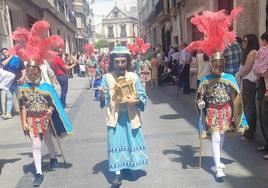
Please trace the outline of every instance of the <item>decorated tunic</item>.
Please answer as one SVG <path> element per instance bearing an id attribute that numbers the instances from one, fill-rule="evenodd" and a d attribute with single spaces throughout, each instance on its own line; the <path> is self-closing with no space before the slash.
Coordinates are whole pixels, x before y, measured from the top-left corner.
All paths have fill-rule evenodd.
<path id="1" fill-rule="evenodd" d="M 206 109 L 205 118 L 207 127 L 212 131 L 219 131 L 223 132 L 233 128 L 233 124 L 232 122 L 234 110 L 233 112 L 232 107 L 232 95 L 236 95 L 237 97 L 240 92 L 239 88 L 233 76 L 232 75 L 223 73 L 220 77 L 211 74 L 203 77 L 197 91 L 198 95 L 197 98 L 197 102 L 204 101 L 206 105 Z M 248 126 L 243 112 L 242 111 L 242 116 L 236 118 L 241 118 L 240 125 L 236 125 L 238 130 L 243 130 L 241 129 Z"/>
<path id="2" fill-rule="evenodd" d="M 141 61 L 140 68 L 140 77 L 142 82 L 144 82 L 149 81 L 150 77 L 150 67 L 151 69 L 150 61 Z"/>
<path id="3" fill-rule="evenodd" d="M 33 87 L 32 88 L 22 89 L 20 90 L 18 98 L 20 107 L 25 107 L 27 112 L 27 115 L 26 120 L 29 127 L 28 128 L 29 131 L 33 132 L 35 138 L 38 134 L 45 135 L 47 127 L 48 127 L 49 123 L 49 118 L 47 115 L 47 110 L 49 109 L 53 109 L 53 106 L 52 99 L 49 94 L 42 93 L 38 90 Z"/>

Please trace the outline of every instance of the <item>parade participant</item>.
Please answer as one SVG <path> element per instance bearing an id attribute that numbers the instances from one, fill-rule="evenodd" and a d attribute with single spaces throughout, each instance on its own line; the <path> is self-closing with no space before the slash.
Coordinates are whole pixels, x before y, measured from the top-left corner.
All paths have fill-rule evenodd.
<path id="1" fill-rule="evenodd" d="M 135 58 L 135 61 L 132 60 L 132 63 L 131 63 L 134 69 L 135 72 L 136 70 L 136 74 L 140 76 L 141 70 L 140 72 L 140 67 L 142 62 L 144 58 L 143 57 L 147 52 L 151 45 L 149 43 L 145 43 L 143 39 L 141 38 L 136 38 L 134 43 L 132 44 L 127 44 L 127 46 L 134 58 L 133 59 Z"/>
<path id="2" fill-rule="evenodd" d="M 60 37 L 56 35 L 49 37 L 45 35 L 48 31 L 50 26 L 48 22 L 44 21 L 38 21 L 33 26 L 30 32 L 23 28 L 18 29 L 13 33 L 13 38 L 16 42 L 14 49 L 16 53 L 22 60 L 27 61 L 26 70 L 26 75 L 27 81 L 20 89 L 18 97 L 19 101 L 21 122 L 24 133 L 29 136 L 32 142 L 33 156 L 36 173 L 34 181 L 34 186 L 39 187 L 43 180 L 42 170 L 41 141 L 44 140 L 48 149 L 50 157 L 50 166 L 53 171 L 58 165 L 54 146 L 51 135 L 60 136 L 71 133 L 72 129 L 72 126 L 64 110 L 60 100 L 53 86 L 46 83 L 41 83 L 41 79 L 42 79 L 40 66 L 45 60 L 51 60 L 56 56 L 56 52 L 50 50 L 51 48 L 63 46 L 63 41 Z"/>
<path id="3" fill-rule="evenodd" d="M 101 71 L 99 69 L 96 73 L 96 78 L 94 80 L 93 85 L 93 89 L 95 89 L 95 98 L 98 102 L 100 99 L 100 94 L 99 90 L 101 85 L 102 77 Z"/>
<path id="4" fill-rule="evenodd" d="M 141 127 L 141 121 L 140 112 L 144 110 L 147 97 L 140 80 L 136 74 L 128 71 L 130 64 L 130 51 L 125 47 L 117 45 L 111 53 L 110 58 L 112 66 L 111 67 L 111 72 L 104 75 L 101 85 L 100 94 L 100 107 L 106 107 L 106 114 L 108 137 L 108 152 L 109 170 L 116 173 L 113 183 L 115 185 L 120 185 L 122 182 L 121 170 L 124 169 L 136 170 L 144 168 L 148 162 L 147 151 L 146 153 L 147 148 L 145 144 L 143 133 Z M 126 101 L 122 102 L 118 101 L 119 93 L 116 88 L 122 79 L 126 81 L 125 83 L 129 83 L 128 88 L 132 88 L 135 95 L 125 95 Z"/>
<path id="5" fill-rule="evenodd" d="M 146 84 L 150 79 L 150 72 L 151 66 L 150 61 L 146 60 L 145 61 L 141 61 L 140 68 L 140 78 L 143 86 L 144 86 L 146 92 Z"/>
<path id="6" fill-rule="evenodd" d="M 204 11 L 203 13 L 192 18 L 191 22 L 196 25 L 200 32 L 203 32 L 205 36 L 203 41 L 198 41 L 191 43 L 187 49 L 189 51 L 196 49 L 201 50 L 209 56 L 210 74 L 201 78 L 197 93 L 197 98 L 196 102 L 200 112 L 200 120 L 202 117 L 204 108 L 206 111 L 205 116 L 207 128 L 211 131 L 212 141 L 212 153 L 215 165 L 212 169 L 215 173 L 217 179 L 226 176 L 223 172 L 225 166 L 220 159 L 221 150 L 223 145 L 225 132 L 233 129 L 234 124 L 238 131 L 243 133 L 248 126 L 242 108 L 241 96 L 239 88 L 233 75 L 227 73 L 223 73 L 225 60 L 223 54 L 223 52 L 228 43 L 233 43 L 235 40 L 235 33 L 228 31 L 232 22 L 243 9 L 239 7 L 232 11 L 230 17 L 223 11 L 216 12 Z M 200 139 L 201 137 L 202 130 L 200 130 Z"/>
<path id="7" fill-rule="evenodd" d="M 97 64 L 90 60 L 87 60 L 88 63 L 87 68 L 88 72 L 87 70 L 88 74 L 90 87 L 89 88 L 93 87 L 94 82 L 96 74 L 96 70 Z"/>

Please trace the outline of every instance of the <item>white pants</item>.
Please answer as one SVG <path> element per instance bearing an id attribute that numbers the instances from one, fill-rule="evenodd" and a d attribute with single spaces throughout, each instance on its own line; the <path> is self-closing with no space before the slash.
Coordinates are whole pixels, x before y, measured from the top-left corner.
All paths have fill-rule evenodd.
<path id="1" fill-rule="evenodd" d="M 32 148 L 34 163 L 36 169 L 36 173 L 38 174 L 42 174 L 42 160 L 41 149 L 42 141 L 39 136 L 39 135 L 36 137 L 35 138 L 32 132 L 29 132 L 30 138 L 32 142 Z M 46 133 L 43 137 L 43 139 L 45 143 L 47 146 L 49 153 L 51 159 L 55 159 L 56 157 L 55 148 L 52 139 L 52 131 L 50 127 L 48 127 L 46 131 Z"/>

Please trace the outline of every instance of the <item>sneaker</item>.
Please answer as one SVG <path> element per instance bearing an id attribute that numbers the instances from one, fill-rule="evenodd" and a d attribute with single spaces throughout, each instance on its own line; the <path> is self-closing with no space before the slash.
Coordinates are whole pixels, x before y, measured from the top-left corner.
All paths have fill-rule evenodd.
<path id="1" fill-rule="evenodd" d="M 225 165 L 222 163 L 220 163 L 219 168 L 224 169 L 225 169 Z M 212 166 L 211 169 L 212 171 L 216 173 L 216 166 Z"/>
<path id="2" fill-rule="evenodd" d="M 222 168 L 217 168 L 215 171 L 216 175 L 216 178 L 220 178 L 225 177 L 225 173 L 224 175 Z"/>
<path id="3" fill-rule="evenodd" d="M 50 159 L 50 164 L 51 170 L 56 170 L 54 169 L 58 168 L 58 162 L 56 158 L 54 159 Z"/>
<path id="4" fill-rule="evenodd" d="M 34 183 L 34 187 L 39 187 L 42 183 L 43 179 L 43 175 L 42 174 L 38 174 L 35 176 Z"/>
<path id="5" fill-rule="evenodd" d="M 120 186 L 122 183 L 122 178 L 121 174 L 117 175 L 116 175 L 113 181 L 113 185 L 116 186 Z"/>
<path id="6" fill-rule="evenodd" d="M 72 108 L 72 106 L 68 104 L 67 103 L 64 107 L 64 109 L 68 109 Z"/>
<path id="7" fill-rule="evenodd" d="M 9 113 L 7 113 L 7 114 L 2 116 L 3 121 L 4 120 L 11 119 L 12 117 L 13 116 Z"/>

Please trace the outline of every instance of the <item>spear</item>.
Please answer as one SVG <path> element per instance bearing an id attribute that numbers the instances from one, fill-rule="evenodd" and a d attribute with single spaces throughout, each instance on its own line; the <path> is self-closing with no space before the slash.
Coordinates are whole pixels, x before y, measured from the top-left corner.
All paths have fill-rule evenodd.
<path id="1" fill-rule="evenodd" d="M 58 136 L 53 122 L 51 118 L 50 117 L 51 126 L 55 135 L 56 140 L 58 144 L 61 154 L 62 157 L 66 168 L 67 165 L 66 160 L 64 155 L 62 147 Z"/>

